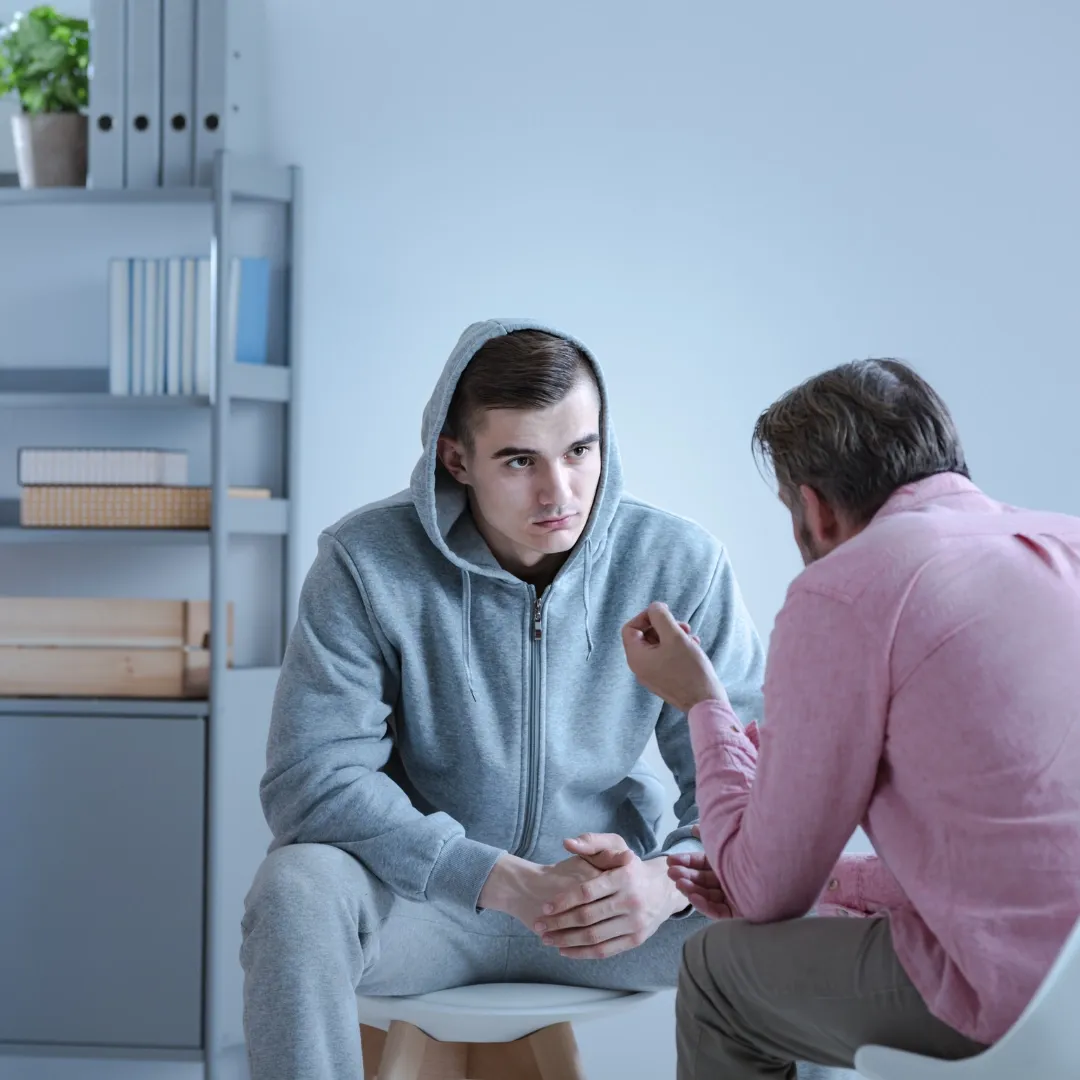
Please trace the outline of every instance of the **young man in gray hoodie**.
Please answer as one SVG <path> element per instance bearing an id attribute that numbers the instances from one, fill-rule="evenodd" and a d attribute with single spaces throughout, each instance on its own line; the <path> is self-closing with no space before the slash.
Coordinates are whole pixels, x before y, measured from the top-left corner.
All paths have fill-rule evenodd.
<path id="1" fill-rule="evenodd" d="M 685 939 L 703 925 L 667 878 L 665 853 L 699 846 L 690 834 L 697 817 L 693 757 L 685 717 L 640 687 L 625 667 L 619 628 L 655 599 L 692 624 L 744 724 L 758 715 L 764 656 L 723 547 L 701 527 L 626 495 L 601 371 L 586 349 L 568 337 L 529 323 L 491 321 L 468 327 L 448 361 L 423 416 L 423 452 L 407 491 L 356 511 L 325 532 L 305 584 L 277 690 L 261 794 L 274 842 L 249 894 L 244 922 L 245 1022 L 253 1080 L 304 1077 L 355 1079 L 362 1073 L 354 993 L 402 995 L 479 982 L 536 981 L 636 990 L 675 986 Z M 664 788 L 641 758 L 653 733 L 679 787 L 676 832 L 659 837 Z M 548 938 L 543 909 L 588 880 L 589 901 L 577 907 L 577 925 Z"/>

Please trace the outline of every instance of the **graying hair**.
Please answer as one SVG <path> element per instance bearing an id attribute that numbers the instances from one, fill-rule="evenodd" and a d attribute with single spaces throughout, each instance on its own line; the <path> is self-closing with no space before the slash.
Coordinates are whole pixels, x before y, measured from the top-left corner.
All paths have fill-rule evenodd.
<path id="1" fill-rule="evenodd" d="M 834 509 L 844 512 L 856 525 L 868 522 L 897 488 L 935 474 L 953 472 L 970 476 L 957 430 L 945 403 L 929 384 L 905 363 L 894 359 L 868 359 L 844 364 L 811 378 L 786 393 L 759 416 L 752 439 L 756 457 L 773 471 L 782 493 L 790 502 L 802 484 L 810 487 Z"/>

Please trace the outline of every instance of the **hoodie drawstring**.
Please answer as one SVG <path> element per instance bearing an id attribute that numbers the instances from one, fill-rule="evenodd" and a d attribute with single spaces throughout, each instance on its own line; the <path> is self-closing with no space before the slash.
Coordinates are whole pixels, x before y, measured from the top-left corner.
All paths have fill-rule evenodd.
<path id="1" fill-rule="evenodd" d="M 592 571 L 593 548 L 591 540 L 587 540 L 585 544 L 584 561 L 584 570 L 582 582 L 583 602 L 585 617 L 585 630 L 587 645 L 586 661 L 590 659 L 593 652 L 593 641 L 591 627 L 590 586 Z"/>
<path id="2" fill-rule="evenodd" d="M 472 677 L 471 664 L 471 642 L 470 638 L 471 618 L 471 579 L 467 570 L 461 569 L 463 595 L 462 614 L 462 652 L 468 688 L 474 701 L 477 699 Z"/>

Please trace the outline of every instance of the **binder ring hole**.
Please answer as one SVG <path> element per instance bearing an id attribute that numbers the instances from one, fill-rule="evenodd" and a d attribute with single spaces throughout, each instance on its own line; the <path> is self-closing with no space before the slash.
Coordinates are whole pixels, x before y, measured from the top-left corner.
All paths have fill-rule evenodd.
<path id="1" fill-rule="evenodd" d="M 182 132 L 186 129 L 187 125 L 186 117 L 182 114 L 175 114 L 171 119 L 171 126 L 174 131 Z"/>
<path id="2" fill-rule="evenodd" d="M 218 114 L 208 114 L 205 118 L 205 126 L 208 131 L 217 131 L 220 125 L 220 120 Z"/>
<path id="3" fill-rule="evenodd" d="M 111 131 L 113 127 L 113 120 L 111 116 L 107 115 L 102 115 L 98 118 L 97 123 L 99 130 L 106 132 Z"/>
<path id="4" fill-rule="evenodd" d="M 144 115 L 135 116 L 134 123 L 135 130 L 144 131 L 148 129 L 150 125 L 150 122 L 148 117 Z"/>

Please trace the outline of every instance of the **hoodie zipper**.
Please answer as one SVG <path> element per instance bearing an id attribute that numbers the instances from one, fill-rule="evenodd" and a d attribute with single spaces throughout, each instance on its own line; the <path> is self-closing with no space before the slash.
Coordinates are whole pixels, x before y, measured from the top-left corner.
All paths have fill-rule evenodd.
<path id="1" fill-rule="evenodd" d="M 529 741 L 527 764 L 527 782 L 522 839 L 518 850 L 521 856 L 527 855 L 535 841 L 534 835 L 539 794 L 539 774 L 541 747 L 541 654 L 543 633 L 542 620 L 543 599 L 530 586 L 530 595 L 532 602 L 532 627 L 530 649 L 529 682 L 529 709 L 526 735 Z"/>

